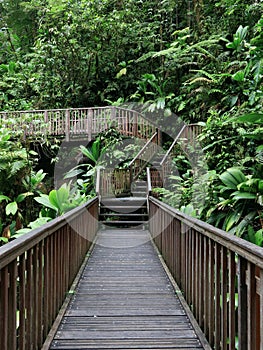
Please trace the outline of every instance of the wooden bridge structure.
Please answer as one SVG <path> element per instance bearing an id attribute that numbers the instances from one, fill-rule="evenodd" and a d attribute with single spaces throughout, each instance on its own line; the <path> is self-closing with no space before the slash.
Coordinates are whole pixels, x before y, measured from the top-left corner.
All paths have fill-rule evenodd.
<path id="1" fill-rule="evenodd" d="M 96 185 L 97 196 L 83 205 L 13 241 L 0 248 L 0 338 L 1 350 L 56 349 L 234 349 L 263 350 L 263 249 L 194 218 L 190 217 L 151 196 L 152 187 L 163 185 L 169 168 L 166 162 L 173 147 L 158 160 L 160 167 L 148 167 L 156 152 L 158 130 L 152 125 L 144 146 L 125 170 L 115 169 L 98 174 Z M 192 143 L 197 132 L 195 125 L 180 129 L 180 137 L 189 138 Z M 126 130 L 135 135 L 150 127 L 147 123 L 127 126 Z M 147 167 L 146 178 L 140 179 L 141 169 Z M 5 119 L 1 114 L 2 124 L 11 119 L 5 113 Z"/>
<path id="2" fill-rule="evenodd" d="M 66 109 L 42 110 L 0 112 L 0 124 L 4 127 L 9 127 L 14 131 L 22 133 L 26 137 L 31 137 L 35 138 L 43 135 L 47 137 L 62 136 L 67 142 L 77 137 L 85 137 L 88 141 L 98 134 L 112 127 L 127 136 L 133 136 L 149 140 L 157 126 L 153 122 L 149 120 L 141 113 L 137 111 L 118 107 L 109 106 L 109 107 L 76 108 Z"/>

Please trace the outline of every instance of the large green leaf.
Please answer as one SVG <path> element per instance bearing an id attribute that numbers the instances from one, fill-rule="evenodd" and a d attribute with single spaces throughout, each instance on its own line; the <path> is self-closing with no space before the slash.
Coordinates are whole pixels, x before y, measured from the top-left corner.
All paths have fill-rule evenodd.
<path id="1" fill-rule="evenodd" d="M 236 190 L 238 185 L 241 183 L 246 181 L 247 179 L 246 177 L 240 169 L 238 168 L 232 167 L 234 168 L 229 168 L 229 169 L 219 176 L 220 180 L 227 186 L 227 188 Z"/>
<path id="2" fill-rule="evenodd" d="M 235 191 L 237 192 L 233 192 L 231 196 L 233 196 L 233 199 L 235 200 L 246 199 L 244 200 L 256 199 L 257 197 L 257 195 L 253 193 L 247 192 Z"/>
<path id="3" fill-rule="evenodd" d="M 39 203 L 46 207 L 50 208 L 56 211 L 57 212 L 58 212 L 58 208 L 50 202 L 49 197 L 49 196 L 45 194 L 41 194 L 40 197 L 35 197 L 34 199 Z"/>
<path id="4" fill-rule="evenodd" d="M 64 179 L 73 178 L 83 173 L 85 171 L 81 169 L 72 169 L 66 173 L 64 177 Z"/>
<path id="5" fill-rule="evenodd" d="M 32 229 L 38 228 L 39 227 L 45 224 L 51 220 L 53 219 L 49 217 L 40 217 L 38 218 L 34 221 L 29 224 L 29 225 L 31 228 Z"/>
<path id="6" fill-rule="evenodd" d="M 244 217 L 237 226 L 235 226 L 228 232 L 234 234 L 239 237 L 241 237 L 246 229 L 249 225 L 254 219 L 257 214 L 257 211 L 252 211 Z"/>
<path id="7" fill-rule="evenodd" d="M 53 190 L 50 192 L 48 197 L 51 204 L 55 207 L 56 207 L 59 214 L 63 214 L 66 208 L 67 208 L 69 197 L 69 187 L 68 189 L 67 185 L 63 185 L 57 190 Z"/>
<path id="8" fill-rule="evenodd" d="M 95 163 L 96 163 L 97 159 L 94 156 L 91 150 L 92 149 L 89 149 L 81 145 L 80 147 L 81 151 L 85 157 L 86 156 L 89 159 Z"/>
<path id="9" fill-rule="evenodd" d="M 60 208 L 64 208 L 63 207 L 68 200 L 69 200 L 69 196 L 70 192 L 69 193 L 69 188 L 65 186 L 60 187 L 57 191 L 57 198 Z"/>
<path id="10" fill-rule="evenodd" d="M 230 118 L 227 122 L 245 123 L 258 124 L 263 124 L 263 114 L 261 113 L 247 113 L 249 114 L 244 114 L 244 115 L 232 118 Z"/>
<path id="11" fill-rule="evenodd" d="M 34 195 L 35 194 L 31 192 L 28 192 L 20 194 L 16 197 L 16 202 L 19 203 L 23 201 L 26 197 Z"/>
<path id="12" fill-rule="evenodd" d="M 59 210 L 60 207 L 59 202 L 57 196 L 57 190 L 54 190 L 50 191 L 50 192 L 48 197 L 51 204 Z"/>
<path id="13" fill-rule="evenodd" d="M 238 210 L 234 210 L 234 211 L 229 213 L 225 220 L 225 230 L 228 231 L 232 228 L 234 224 L 236 224 L 239 220 L 241 216 L 241 214 Z"/>
<path id="14" fill-rule="evenodd" d="M 239 82 L 243 82 L 245 78 L 245 74 L 244 71 L 240 71 L 236 72 L 236 73 L 232 75 L 232 79 Z"/>
<path id="15" fill-rule="evenodd" d="M 8 204 L 5 209 L 6 213 L 6 215 L 11 215 L 9 214 L 15 215 L 18 209 L 18 206 L 16 202 L 12 202 Z"/>
<path id="16" fill-rule="evenodd" d="M 4 195 L 0 195 L 0 203 L 4 200 L 8 201 L 7 202 L 11 200 L 10 198 Z"/>

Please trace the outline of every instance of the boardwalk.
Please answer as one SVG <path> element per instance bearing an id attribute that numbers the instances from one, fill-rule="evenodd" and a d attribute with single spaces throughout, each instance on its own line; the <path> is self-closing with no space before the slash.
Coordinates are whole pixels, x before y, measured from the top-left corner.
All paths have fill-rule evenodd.
<path id="1" fill-rule="evenodd" d="M 76 292 L 69 304 L 58 330 L 49 349 L 186 349 L 204 349 L 194 329 L 180 302 L 152 244 L 149 240 L 149 232 L 145 230 L 121 229 L 108 229 L 99 231 L 97 243 L 86 266 L 77 286 Z"/>

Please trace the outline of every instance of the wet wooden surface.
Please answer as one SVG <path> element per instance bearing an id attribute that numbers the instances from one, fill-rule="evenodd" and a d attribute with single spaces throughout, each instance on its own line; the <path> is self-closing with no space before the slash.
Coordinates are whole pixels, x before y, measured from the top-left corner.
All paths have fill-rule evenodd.
<path id="1" fill-rule="evenodd" d="M 148 230 L 120 229 L 108 229 L 100 231 L 97 243 L 85 268 L 78 285 L 51 345 L 49 349 L 186 349 L 199 349 L 203 348 L 190 321 L 183 308 L 149 238 Z"/>

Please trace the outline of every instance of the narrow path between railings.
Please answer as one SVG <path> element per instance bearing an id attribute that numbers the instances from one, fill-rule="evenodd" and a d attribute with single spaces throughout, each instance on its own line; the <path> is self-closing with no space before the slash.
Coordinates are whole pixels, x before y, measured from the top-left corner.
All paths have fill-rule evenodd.
<path id="1" fill-rule="evenodd" d="M 49 349 L 180 349 L 203 349 L 203 339 L 199 339 L 200 332 L 192 324 L 179 298 L 176 294 L 172 283 L 167 275 L 155 249 L 150 240 L 149 231 L 141 229 L 106 229 L 99 232 L 97 242 L 93 250 L 62 320 Z"/>

